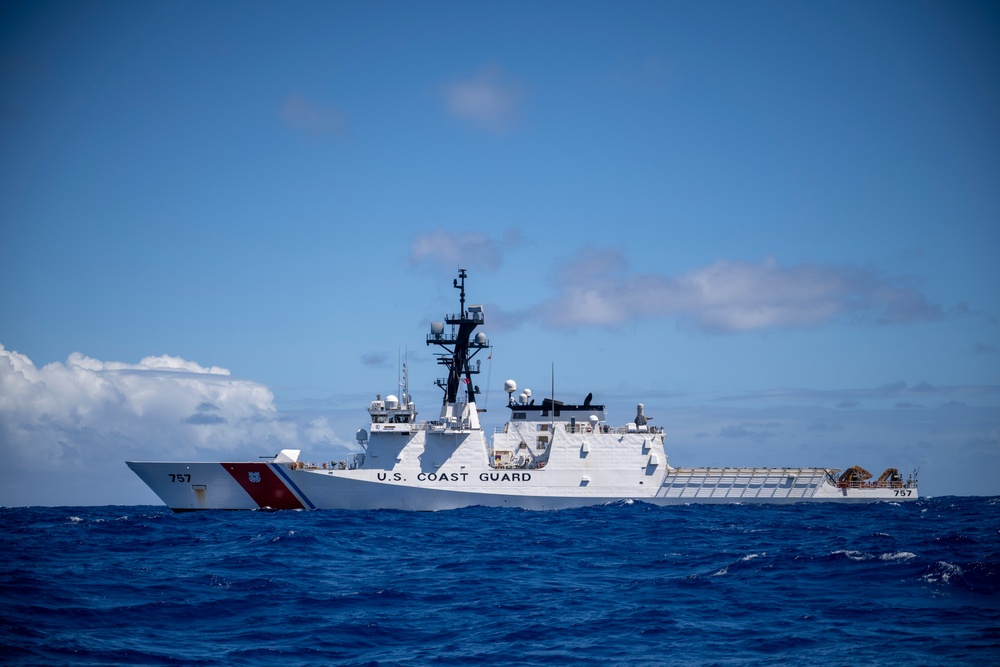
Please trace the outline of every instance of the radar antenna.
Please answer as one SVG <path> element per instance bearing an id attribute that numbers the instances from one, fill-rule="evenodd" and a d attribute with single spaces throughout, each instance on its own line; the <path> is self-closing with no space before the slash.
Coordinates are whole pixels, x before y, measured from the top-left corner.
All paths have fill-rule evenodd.
<path id="1" fill-rule="evenodd" d="M 472 359 L 482 350 L 490 347 L 486 334 L 480 333 L 473 337 L 473 333 L 476 327 L 484 323 L 483 306 L 471 304 L 466 308 L 465 280 L 467 276 L 467 269 L 459 269 L 459 277 L 453 280 L 453 286 L 460 291 L 460 313 L 447 315 L 444 323 L 451 325 L 451 334 L 443 333 L 443 325 L 432 324 L 432 332 L 427 338 L 427 345 L 439 345 L 446 352 L 437 354 L 438 363 L 448 368 L 448 378 L 440 378 L 435 382 L 444 392 L 444 405 L 452 405 L 457 402 L 461 386 L 464 382 L 468 404 L 474 403 L 478 387 L 472 382 L 472 376 L 480 372 L 480 364 L 472 364 Z"/>

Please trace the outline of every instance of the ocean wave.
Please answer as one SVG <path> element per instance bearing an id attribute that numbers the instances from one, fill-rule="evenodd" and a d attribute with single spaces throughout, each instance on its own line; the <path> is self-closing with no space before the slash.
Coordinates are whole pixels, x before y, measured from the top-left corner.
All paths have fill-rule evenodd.
<path id="1" fill-rule="evenodd" d="M 921 578 L 928 583 L 949 583 L 954 578 L 962 577 L 965 571 L 958 565 L 943 561 L 939 561 L 932 566 L 928 570 Z"/>
<path id="2" fill-rule="evenodd" d="M 917 664 L 988 664 L 1000 641 L 989 629 L 1000 627 L 995 499 L 948 499 L 893 506 L 655 506 L 625 503 L 548 513 L 485 508 L 422 514 L 399 512 L 211 512 L 176 515 L 156 507 L 0 509 L 0 535 L 6 550 L 0 565 L 0 597 L 5 619 L 0 625 L 0 661 L 6 665 L 67 664 L 319 665 L 534 664 L 654 665 L 664 662 L 687 665 L 841 663 L 848 654 L 854 662 L 908 661 Z"/>

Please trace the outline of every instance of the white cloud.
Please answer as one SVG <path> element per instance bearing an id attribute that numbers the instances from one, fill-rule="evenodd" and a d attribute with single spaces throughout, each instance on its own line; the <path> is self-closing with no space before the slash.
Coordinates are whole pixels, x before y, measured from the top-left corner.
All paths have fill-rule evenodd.
<path id="1" fill-rule="evenodd" d="M 742 261 L 720 260 L 708 266 L 675 276 L 630 272 L 624 255 L 616 251 L 579 252 L 580 259 L 562 268 L 557 278 L 560 293 L 540 306 L 537 313 L 551 326 L 563 329 L 584 326 L 615 327 L 641 318 L 676 317 L 683 323 L 705 331 L 730 332 L 768 329 L 816 327 L 840 321 L 879 324 L 895 324 L 940 319 L 944 313 L 904 279 L 883 276 L 873 269 L 844 265 L 800 264 L 782 268 L 773 258 L 757 264 Z"/>
<path id="2" fill-rule="evenodd" d="M 233 378 L 227 370 L 167 356 L 149 357 L 135 364 L 102 361 L 78 354 L 38 369 L 27 356 L 0 348 L 0 505 L 49 504 L 159 504 L 158 500 L 124 464 L 126 459 L 192 460 L 251 460 L 284 447 L 301 449 L 309 461 L 338 460 L 353 441 L 341 442 L 336 432 L 354 432 L 360 397 L 347 395 L 297 410 L 277 410 L 271 391 L 258 383 Z M 862 465 L 876 472 L 888 466 L 924 466 L 928 493 L 996 493 L 998 474 L 997 387 L 933 386 L 925 382 L 896 382 L 869 389 L 843 390 L 776 389 L 710 400 L 704 405 L 677 405 L 678 397 L 647 401 L 647 413 L 670 430 L 669 454 L 673 465 Z M 635 404 L 610 398 L 608 411 L 626 421 Z M 900 411 L 891 406 L 908 398 L 927 406 Z M 324 406 L 341 404 L 353 407 L 339 411 Z"/>
<path id="3" fill-rule="evenodd" d="M 445 100 L 448 111 L 456 117 L 493 132 L 501 132 L 507 129 L 517 120 L 519 105 L 523 95 L 521 86 L 507 76 L 496 66 L 486 67 L 478 76 L 472 78 L 453 82 L 445 88 Z"/>
<path id="4" fill-rule="evenodd" d="M 515 230 L 509 231 L 504 242 L 499 242 L 493 239 L 485 232 L 475 232 L 459 233 L 442 230 L 438 230 L 428 233 L 415 235 L 410 241 L 410 261 L 415 264 L 427 262 L 450 270 L 458 267 L 467 268 L 477 268 L 495 272 L 500 267 L 502 256 L 501 247 L 507 243 L 515 243 L 519 233 Z"/>
<path id="5" fill-rule="evenodd" d="M 307 411 L 280 414 L 270 389 L 256 382 L 232 378 L 228 370 L 169 356 L 148 357 L 135 364 L 98 360 L 74 352 L 65 362 L 51 363 L 39 368 L 26 356 L 0 346 L 0 455 L 6 463 L 0 475 L 0 505 L 121 502 L 134 501 L 144 488 L 123 463 L 127 460 L 253 460 L 262 455 L 272 455 L 282 448 L 307 449 L 312 457 L 340 457 L 349 443 L 340 443 L 326 418 Z M 157 502 L 147 494 L 145 502 Z"/>
<path id="6" fill-rule="evenodd" d="M 319 417 L 310 421 L 304 430 L 305 439 L 310 443 L 317 444 L 321 443 L 326 444 L 335 444 L 337 440 L 336 434 L 326 417 Z"/>
<path id="7" fill-rule="evenodd" d="M 156 455 L 160 458 L 189 457 L 205 450 L 227 453 L 241 449 L 250 443 L 269 447 L 297 443 L 296 425 L 280 420 L 270 391 L 258 383 L 233 379 L 226 369 L 207 367 L 172 356 L 148 357 L 136 364 L 100 361 L 74 352 L 65 363 L 54 362 L 38 369 L 27 356 L 0 347 L 0 445 L 6 460 L 32 467 L 80 463 L 113 451 L 115 456 Z"/>
<path id="8" fill-rule="evenodd" d="M 298 94 L 291 94 L 286 99 L 281 111 L 281 118 L 292 127 L 312 135 L 340 135 L 347 131 L 347 115 L 340 109 L 333 105 L 324 105 L 306 99 Z"/>

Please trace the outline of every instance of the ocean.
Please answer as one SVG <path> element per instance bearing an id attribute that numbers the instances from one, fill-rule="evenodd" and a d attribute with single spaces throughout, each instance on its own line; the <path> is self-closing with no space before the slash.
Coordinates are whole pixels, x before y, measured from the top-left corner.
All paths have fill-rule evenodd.
<path id="1" fill-rule="evenodd" d="M 156 506 L 0 508 L 0 665 L 521 665 L 1000 665 L 1000 498 L 942 497 L 909 503 L 686 506 L 656 507 L 635 502 L 550 512 L 479 508 L 430 513 L 383 511 L 259 511 L 176 514 Z"/>

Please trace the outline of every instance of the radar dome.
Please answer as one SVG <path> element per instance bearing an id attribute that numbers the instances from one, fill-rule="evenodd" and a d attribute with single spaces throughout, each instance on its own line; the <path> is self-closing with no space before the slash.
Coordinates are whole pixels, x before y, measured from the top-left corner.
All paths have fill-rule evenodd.
<path id="1" fill-rule="evenodd" d="M 513 394 L 517 390 L 517 386 L 515 380 L 507 380 L 504 385 L 504 391 L 509 394 Z"/>
<path id="2" fill-rule="evenodd" d="M 399 399 L 394 395 L 388 395 L 385 400 L 387 410 L 397 410 L 399 403 Z"/>
<path id="3" fill-rule="evenodd" d="M 368 433 L 364 428 L 357 430 L 356 436 L 356 440 L 360 443 L 366 442 L 368 439 Z"/>
<path id="4" fill-rule="evenodd" d="M 486 334 L 480 331 L 475 338 L 475 342 L 481 345 L 486 344 L 487 340 Z"/>
<path id="5" fill-rule="evenodd" d="M 441 335 L 444 330 L 444 322 L 431 322 L 431 333 L 435 335 Z"/>

